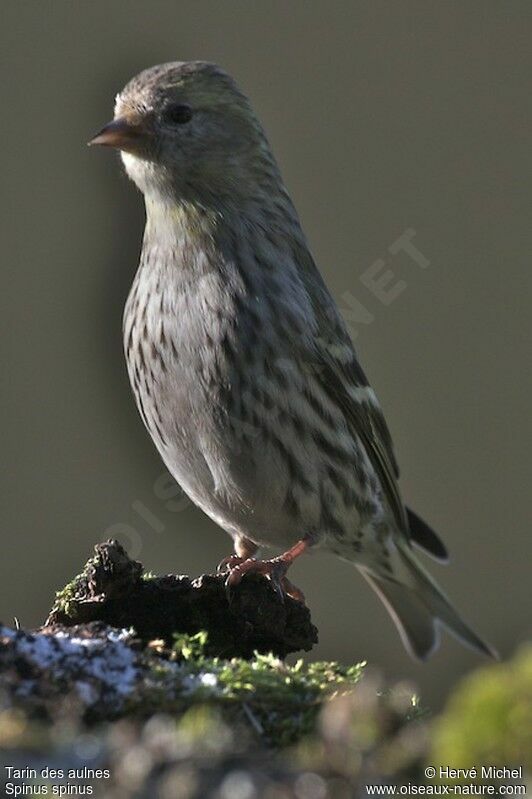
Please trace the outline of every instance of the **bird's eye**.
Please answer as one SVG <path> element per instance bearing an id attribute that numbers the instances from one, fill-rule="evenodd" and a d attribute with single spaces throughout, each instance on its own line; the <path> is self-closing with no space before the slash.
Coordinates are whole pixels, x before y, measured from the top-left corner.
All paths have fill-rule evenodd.
<path id="1" fill-rule="evenodd" d="M 193 113 L 191 107 L 184 104 L 173 104 L 168 106 L 164 112 L 164 120 L 171 124 L 185 124 L 191 120 Z"/>

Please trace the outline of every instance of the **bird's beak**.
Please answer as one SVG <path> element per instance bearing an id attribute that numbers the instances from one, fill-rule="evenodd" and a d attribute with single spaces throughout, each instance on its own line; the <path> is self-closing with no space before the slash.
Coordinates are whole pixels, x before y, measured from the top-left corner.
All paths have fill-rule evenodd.
<path id="1" fill-rule="evenodd" d="M 89 146 L 97 145 L 108 146 L 131 152 L 135 152 L 142 148 L 142 145 L 149 133 L 143 121 L 130 119 L 125 117 L 120 117 L 105 125 L 88 143 Z"/>

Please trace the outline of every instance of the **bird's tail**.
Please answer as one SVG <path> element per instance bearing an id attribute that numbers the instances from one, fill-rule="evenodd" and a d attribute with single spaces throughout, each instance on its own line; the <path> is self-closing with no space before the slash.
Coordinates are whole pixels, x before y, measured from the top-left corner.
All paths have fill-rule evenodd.
<path id="1" fill-rule="evenodd" d="M 382 600 L 397 627 L 406 648 L 415 658 L 426 660 L 439 644 L 439 626 L 443 625 L 462 642 L 476 651 L 491 657 L 499 657 L 494 649 L 480 638 L 463 620 L 442 591 L 417 559 L 407 542 L 398 541 L 396 551 L 397 557 L 393 558 L 393 576 L 389 576 L 369 570 L 365 567 L 359 567 L 361 572 Z"/>

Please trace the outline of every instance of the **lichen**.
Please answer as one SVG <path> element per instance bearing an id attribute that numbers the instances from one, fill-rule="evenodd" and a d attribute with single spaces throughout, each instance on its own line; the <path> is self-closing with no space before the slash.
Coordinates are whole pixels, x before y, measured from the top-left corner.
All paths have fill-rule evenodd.
<path id="1" fill-rule="evenodd" d="M 176 795 L 188 799 L 239 795 L 241 784 L 252 785 L 256 799 L 278 795 L 292 799 L 313 794 L 309 787 L 318 786 L 318 795 L 349 796 L 366 780 L 409 773 L 421 763 L 426 739 L 414 696 L 409 688 L 390 689 L 364 674 L 364 663 L 346 667 L 334 662 L 287 663 L 273 655 L 255 654 L 251 659 L 210 657 L 207 634 L 177 635 L 171 647 L 165 640 L 153 640 L 145 647 L 133 631 L 111 629 L 100 621 L 70 628 L 58 626 L 31 633 L 0 627 L 0 749 L 12 751 L 11 759 L 24 750 L 24 763 L 51 761 L 59 757 L 73 767 L 86 765 L 86 751 L 92 751 L 93 765 L 109 768 L 112 778 L 104 787 L 106 799 L 135 795 L 141 799 Z M 225 786 L 223 795 L 217 792 L 220 785 Z"/>
<path id="2" fill-rule="evenodd" d="M 183 650 L 197 652 L 198 641 L 180 642 L 175 661 L 163 661 L 150 690 L 152 702 L 158 685 L 160 695 L 155 707 L 142 706 L 141 696 L 117 720 L 89 725 L 56 702 L 57 712 L 45 723 L 31 714 L 29 706 L 0 709 L 0 748 L 10 751 L 9 760 L 22 757 L 25 764 L 58 761 L 76 769 L 88 765 L 109 769 L 110 780 L 94 786 L 96 794 L 107 799 L 175 797 L 182 799 L 218 799 L 245 795 L 257 799 L 317 797 L 351 797 L 361 795 L 366 782 L 392 781 L 407 774 L 411 780 L 419 770 L 427 738 L 424 720 L 409 720 L 411 697 L 409 690 L 385 691 L 370 677 L 356 683 L 361 668 L 343 669 L 336 664 L 280 665 L 276 658 L 259 657 L 256 663 L 197 661 L 193 655 L 181 658 Z M 174 699 L 168 699 L 167 682 L 173 678 Z M 287 692 L 295 689 L 298 699 L 287 701 Z M 303 718 L 308 711 L 312 716 L 306 729 Z M 158 669 L 153 655 L 152 674 Z M 225 682 L 219 678 L 226 669 Z M 351 679 L 357 684 L 350 691 Z"/>
<path id="3" fill-rule="evenodd" d="M 328 699 L 352 690 L 362 675 L 364 664 L 347 667 L 331 662 L 317 662 L 306 664 L 301 660 L 291 666 L 273 655 L 255 654 L 252 659 L 233 658 L 228 660 L 207 655 L 208 639 L 205 633 L 178 636 L 170 649 L 163 641 L 154 641 L 146 648 L 137 646 L 134 631 L 120 631 L 95 622 L 70 628 L 50 628 L 33 633 L 1 627 L 0 636 L 3 646 L 0 660 L 4 673 L 1 683 L 14 703 L 31 698 L 50 714 L 59 698 L 67 693 L 74 696 L 88 719 L 116 718 L 123 715 L 146 716 L 164 710 L 180 717 L 193 707 L 208 704 L 215 706 L 229 719 L 237 718 L 265 743 L 283 746 L 300 738 L 312 730 L 319 709 Z"/>

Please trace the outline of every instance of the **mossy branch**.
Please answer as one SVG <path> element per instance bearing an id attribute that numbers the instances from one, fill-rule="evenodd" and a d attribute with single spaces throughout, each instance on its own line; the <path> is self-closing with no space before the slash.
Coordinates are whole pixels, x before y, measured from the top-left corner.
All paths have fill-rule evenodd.
<path id="1" fill-rule="evenodd" d="M 82 772 L 87 763 L 87 748 L 94 747 L 93 763 L 109 769 L 109 781 L 93 785 L 95 795 L 111 799 L 181 796 L 185 799 L 217 799 L 221 796 L 245 795 L 260 799 L 275 796 L 298 799 L 303 796 L 352 797 L 366 795 L 365 784 L 423 781 L 423 761 L 468 767 L 502 763 L 524 768 L 522 782 L 530 770 L 530 740 L 524 720 L 530 691 L 530 649 L 508 664 L 489 665 L 463 683 L 443 716 L 428 723 L 413 694 L 401 686 L 384 686 L 374 676 L 364 675 L 364 663 L 344 668 L 336 663 L 286 663 L 281 656 L 298 648 L 309 648 L 317 637 L 307 609 L 290 599 L 283 603 L 264 577 L 247 577 L 228 600 L 221 575 L 206 575 L 193 581 L 186 577 L 146 575 L 115 541 L 100 544 L 80 575 L 59 592 L 45 626 L 32 632 L 0 625 L 0 748 L 10 763 L 31 766 L 58 762 Z M 428 755 L 431 727 L 435 732 L 432 754 Z"/>

